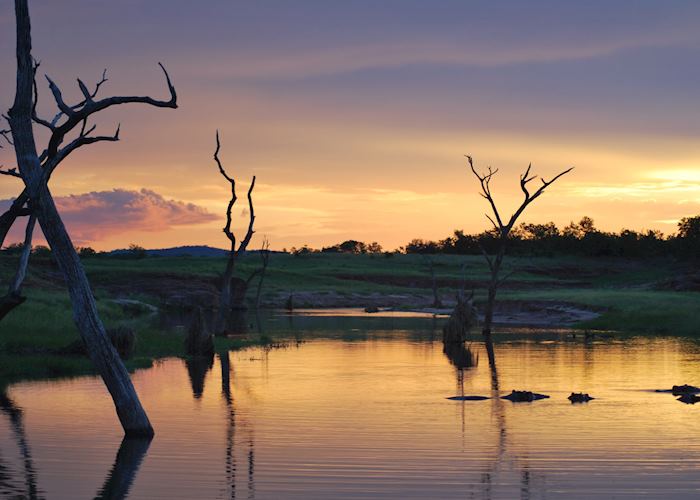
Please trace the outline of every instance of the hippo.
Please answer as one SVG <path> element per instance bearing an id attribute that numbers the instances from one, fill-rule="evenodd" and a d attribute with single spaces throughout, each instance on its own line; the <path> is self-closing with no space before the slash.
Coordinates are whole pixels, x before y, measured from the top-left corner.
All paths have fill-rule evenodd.
<path id="1" fill-rule="evenodd" d="M 658 389 L 654 392 L 665 393 L 671 393 L 674 395 L 692 394 L 696 394 L 700 393 L 700 388 L 685 384 L 683 385 L 675 385 L 670 389 Z"/>
<path id="2" fill-rule="evenodd" d="M 673 395 L 689 395 L 696 394 L 700 393 L 700 388 L 685 384 L 680 386 L 674 385 L 671 391 Z"/>
<path id="3" fill-rule="evenodd" d="M 530 391 L 520 391 L 512 390 L 511 394 L 504 396 L 502 396 L 501 399 L 506 399 L 512 402 L 531 402 L 536 400 L 549 398 L 550 396 L 542 394 L 534 393 Z"/>
<path id="4" fill-rule="evenodd" d="M 592 397 L 587 393 L 576 393 L 572 392 L 570 396 L 568 398 L 571 402 L 572 404 L 577 403 L 584 403 L 594 399 L 596 399 Z"/>

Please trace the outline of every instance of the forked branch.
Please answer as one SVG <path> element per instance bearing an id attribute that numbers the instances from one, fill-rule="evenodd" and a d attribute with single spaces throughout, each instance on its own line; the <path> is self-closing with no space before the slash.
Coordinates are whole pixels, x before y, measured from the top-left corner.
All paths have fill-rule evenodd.
<path id="1" fill-rule="evenodd" d="M 245 251 L 254 233 L 254 227 L 255 215 L 252 194 L 257 177 L 253 176 L 247 195 L 249 210 L 249 222 L 246 234 L 236 250 L 236 239 L 232 229 L 232 211 L 237 199 L 235 178 L 229 175 L 226 171 L 220 159 L 219 154 L 221 148 L 219 134 L 217 130 L 216 135 L 216 147 L 214 155 L 214 159 L 220 173 L 229 183 L 231 187 L 231 197 L 228 204 L 226 212 L 226 222 L 223 231 L 231 243 L 231 252 L 237 255 Z"/>
<path id="2" fill-rule="evenodd" d="M 112 106 L 131 103 L 140 103 L 163 108 L 177 108 L 177 94 L 167 71 L 162 64 L 158 63 L 165 76 L 170 98 L 166 100 L 155 99 L 149 96 L 116 96 L 100 99 L 96 99 L 97 94 L 101 87 L 107 80 L 105 71 L 92 92 L 88 90 L 87 86 L 78 78 L 78 85 L 83 95 L 83 100 L 71 106 L 65 102 L 61 89 L 50 77 L 46 76 L 49 87 L 59 111 L 51 122 L 41 119 L 33 112 L 33 120 L 43 125 L 51 130 L 51 137 L 47 148 L 43 156 L 47 159 L 51 159 L 57 155 L 66 135 L 82 123 L 86 123 L 90 116 Z M 35 108 L 37 99 L 35 95 Z"/>
<path id="3" fill-rule="evenodd" d="M 524 199 L 519 207 L 511 216 L 507 223 L 504 223 L 498 210 L 490 188 L 490 183 L 493 177 L 499 171 L 488 166 L 488 172 L 482 174 L 477 171 L 475 167 L 471 156 L 466 155 L 470 169 L 479 182 L 481 190 L 479 194 L 488 201 L 491 207 L 494 217 L 485 214 L 487 218 L 502 237 L 506 237 L 515 224 L 518 218 L 530 203 L 539 197 L 545 190 L 550 185 L 564 175 L 572 171 L 574 167 L 571 167 L 561 172 L 548 181 L 542 178 L 541 179 L 542 184 L 532 194 L 528 188 L 528 184 L 538 177 L 535 175 L 530 175 L 531 167 L 530 163 L 524 173 L 520 175 L 520 187 L 524 195 Z"/>

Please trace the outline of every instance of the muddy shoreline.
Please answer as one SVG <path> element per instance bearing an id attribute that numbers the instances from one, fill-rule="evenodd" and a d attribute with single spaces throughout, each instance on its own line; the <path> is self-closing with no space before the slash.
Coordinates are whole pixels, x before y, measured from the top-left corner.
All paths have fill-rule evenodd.
<path id="1" fill-rule="evenodd" d="M 455 304 L 454 300 L 444 301 L 442 309 L 425 306 L 432 302 L 432 296 L 420 294 L 340 294 L 333 292 L 299 292 L 292 294 L 292 301 L 295 309 L 321 309 L 330 312 L 334 309 L 359 309 L 359 315 L 371 316 L 376 313 L 364 313 L 365 308 L 378 309 L 380 313 L 395 312 L 411 312 L 441 315 L 449 315 Z M 570 302 L 562 301 L 522 300 L 498 300 L 493 318 L 495 324 L 540 327 L 568 327 L 577 323 L 597 318 L 604 310 Z M 284 308 L 290 295 L 280 295 L 264 304 L 268 308 Z M 475 305 L 481 312 L 483 304 L 477 301 Z"/>

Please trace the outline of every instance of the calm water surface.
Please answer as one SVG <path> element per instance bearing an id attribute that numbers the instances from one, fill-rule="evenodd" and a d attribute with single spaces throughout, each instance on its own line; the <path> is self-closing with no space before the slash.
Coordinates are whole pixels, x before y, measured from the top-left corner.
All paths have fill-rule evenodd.
<path id="1" fill-rule="evenodd" d="M 287 348 L 270 350 L 251 349 L 195 364 L 172 358 L 132 377 L 158 434 L 150 444 L 138 441 L 121 442 L 121 431 L 101 381 L 92 377 L 11 385 L 4 396 L 0 418 L 0 497 L 21 498 L 225 498 L 700 498 L 700 405 L 684 405 L 669 394 L 653 393 L 653 389 L 684 383 L 700 385 L 700 344 L 689 339 L 632 337 L 587 343 L 558 334 L 528 335 L 516 333 L 500 337 L 496 347 L 497 371 L 491 371 L 482 344 L 471 345 L 478 364 L 462 371 L 454 368 L 425 320 L 412 319 L 411 328 L 398 325 L 357 328 L 357 323 L 322 332 L 310 330 L 304 322 Z M 523 388 L 551 395 L 551 399 L 517 404 L 498 399 L 475 402 L 453 402 L 444 398 L 460 394 L 492 395 Z M 571 391 L 586 391 L 599 398 L 585 405 L 571 405 L 566 398 Z"/>

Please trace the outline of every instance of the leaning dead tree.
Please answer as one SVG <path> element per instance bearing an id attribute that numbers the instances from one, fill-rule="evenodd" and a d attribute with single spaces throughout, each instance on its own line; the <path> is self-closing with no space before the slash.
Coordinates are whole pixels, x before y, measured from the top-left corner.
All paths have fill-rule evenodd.
<path id="1" fill-rule="evenodd" d="M 559 173 L 549 181 L 541 178 L 541 184 L 534 192 L 530 192 L 529 183 L 536 179 L 537 175 L 530 175 L 531 163 L 520 177 L 520 187 L 525 197 L 521 204 L 508 220 L 502 219 L 495 202 L 491 190 L 490 183 L 493 177 L 499 170 L 489 167 L 487 173 L 479 173 L 475 168 L 471 156 L 466 156 L 470 169 L 479 182 L 481 190 L 480 195 L 489 202 L 493 216 L 485 215 L 493 225 L 497 238 L 497 243 L 495 255 L 489 255 L 483 247 L 481 249 L 490 269 L 490 279 L 482 329 L 482 333 L 486 338 L 490 339 L 497 290 L 508 276 L 501 277 L 500 272 L 508 241 L 510 232 L 513 228 L 517 220 L 530 203 L 542 195 L 546 188 L 564 175 L 572 171 L 573 167 Z"/>
<path id="2" fill-rule="evenodd" d="M 21 178 L 25 187 L 3 220 L 15 220 L 18 216 L 33 214 L 39 223 L 65 280 L 72 303 L 74 320 L 90 358 L 103 379 L 113 399 L 118 417 L 126 434 L 152 436 L 153 430 L 122 361 L 109 340 L 99 316 L 92 291 L 78 255 L 57 209 L 48 185 L 50 177 L 59 164 L 81 147 L 99 142 L 119 140 L 119 126 L 113 135 L 93 135 L 96 126 L 89 123 L 94 115 L 113 106 L 130 103 L 140 103 L 162 108 L 177 108 L 177 96 L 168 74 L 162 66 L 170 96 L 166 101 L 146 96 L 120 96 L 97 98 L 98 91 L 106 81 L 105 74 L 92 91 L 78 78 L 78 86 L 83 97 L 78 103 L 70 104 L 65 101 L 60 87 L 50 78 L 46 78 L 58 110 L 52 119 L 41 118 L 37 112 L 38 95 L 36 77 L 38 66 L 31 53 L 31 27 L 27 0 L 15 0 L 17 40 L 17 75 L 15 100 L 6 118 L 10 126 L 11 138 L 16 155 L 17 167 L 6 171 Z M 40 153 L 37 149 L 33 127 L 36 123 L 49 131 L 48 145 Z"/>
<path id="3" fill-rule="evenodd" d="M 237 201 L 236 186 L 235 178 L 228 174 L 219 159 L 220 145 L 219 134 L 217 130 L 216 137 L 216 147 L 214 155 L 214 159 L 222 176 L 230 183 L 231 195 L 226 212 L 226 222 L 223 231 L 230 243 L 230 249 L 228 253 L 226 267 L 223 275 L 220 293 L 219 308 L 216 324 L 216 333 L 222 333 L 225 329 L 226 322 L 235 304 L 234 296 L 236 292 L 232 285 L 236 262 L 241 254 L 245 252 L 254 233 L 255 212 L 252 197 L 256 178 L 254 175 L 247 193 L 249 216 L 249 222 L 245 236 L 238 244 L 232 228 L 232 211 Z M 248 283 L 243 283 L 246 288 Z"/>

